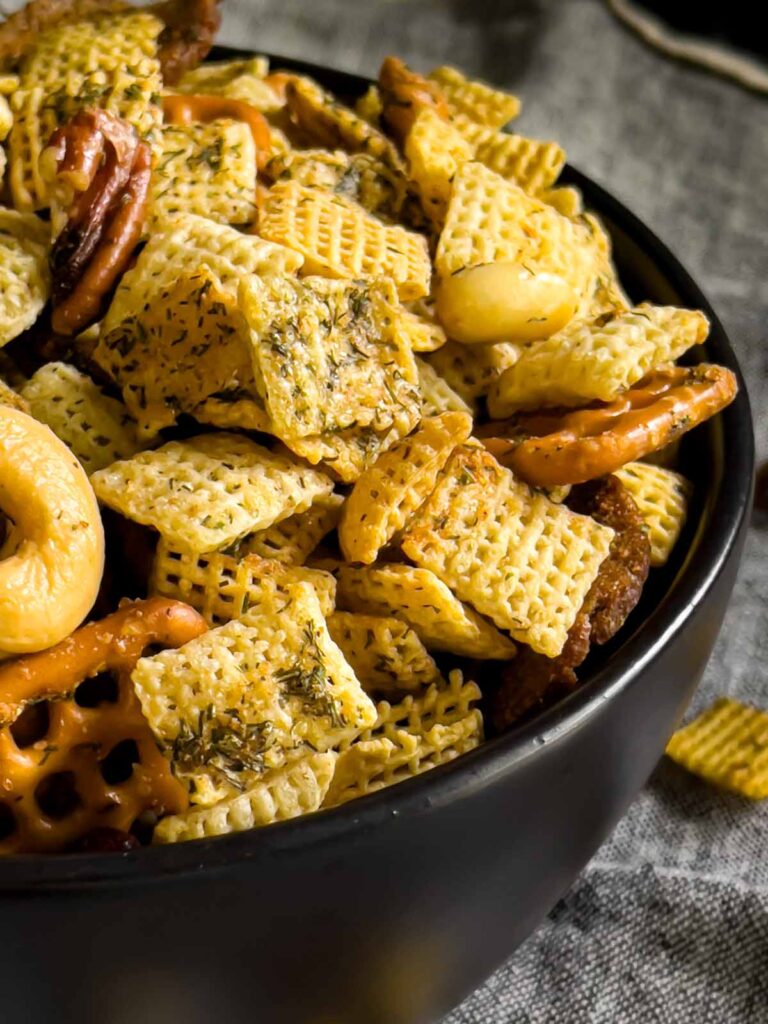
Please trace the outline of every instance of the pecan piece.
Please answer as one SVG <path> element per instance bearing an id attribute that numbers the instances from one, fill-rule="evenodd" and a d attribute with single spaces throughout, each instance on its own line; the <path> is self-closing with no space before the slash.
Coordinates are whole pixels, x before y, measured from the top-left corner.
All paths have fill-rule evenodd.
<path id="1" fill-rule="evenodd" d="M 98 108 L 89 108 L 79 112 L 66 124 L 54 132 L 41 159 L 41 167 L 59 202 L 68 209 L 66 223 L 54 243 L 50 257 L 53 283 L 52 296 L 52 327 L 58 335 L 76 334 L 98 319 L 113 287 L 128 265 L 141 234 L 146 215 L 151 167 L 151 150 L 128 123 Z"/>
<path id="2" fill-rule="evenodd" d="M 165 85 L 176 84 L 185 72 L 197 66 L 209 53 L 220 24 L 219 0 L 168 0 L 150 7 L 151 12 L 163 21 L 166 27 L 160 34 L 158 55 Z"/>
<path id="3" fill-rule="evenodd" d="M 501 684 L 491 698 L 491 716 L 495 728 L 501 732 L 538 704 L 547 702 L 574 688 L 578 682 L 575 670 L 586 658 L 592 644 L 604 644 L 615 635 L 639 600 L 650 566 L 650 544 L 645 526 L 636 504 L 627 490 L 614 475 L 573 487 L 567 501 L 573 511 L 591 516 L 599 522 L 614 529 L 615 535 L 608 556 L 604 561 L 569 632 L 565 646 L 557 658 L 550 659 L 527 648 L 519 647 L 517 657 L 503 669 Z"/>

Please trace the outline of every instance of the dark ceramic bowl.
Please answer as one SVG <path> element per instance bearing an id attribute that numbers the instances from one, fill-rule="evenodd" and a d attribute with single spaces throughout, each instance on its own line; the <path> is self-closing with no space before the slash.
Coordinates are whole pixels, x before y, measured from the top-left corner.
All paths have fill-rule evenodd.
<path id="1" fill-rule="evenodd" d="M 506 959 L 564 893 L 645 783 L 697 685 L 714 644 L 734 580 L 746 526 L 753 475 L 753 437 L 747 393 L 742 384 L 740 396 L 724 413 L 685 439 L 682 467 L 695 483 L 692 518 L 669 566 L 655 574 L 643 601 L 613 646 L 593 663 L 581 689 L 531 722 L 452 763 L 397 786 L 331 811 L 249 833 L 118 855 L 23 856 L 0 860 L 0 1019 L 9 1024 L 256 1024 L 425 1024 L 436 1022 Z M 566 179 L 582 188 L 586 202 L 604 218 L 613 236 L 619 269 L 633 296 L 704 309 L 713 325 L 703 356 L 740 372 L 723 330 L 704 296 L 664 245 L 626 209 L 583 175 L 569 167 Z M 358 94 L 367 83 L 352 76 L 300 65 L 340 94 Z"/>

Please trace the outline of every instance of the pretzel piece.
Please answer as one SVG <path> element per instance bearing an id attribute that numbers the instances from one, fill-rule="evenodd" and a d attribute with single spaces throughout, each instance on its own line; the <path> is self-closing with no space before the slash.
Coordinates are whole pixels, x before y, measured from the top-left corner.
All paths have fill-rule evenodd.
<path id="1" fill-rule="evenodd" d="M 157 598 L 128 604 L 101 621 L 88 624 L 55 647 L 0 666 L 0 791 L 14 823 L 12 833 L 0 841 L 0 853 L 59 851 L 98 826 L 127 831 L 143 811 L 178 813 L 187 806 L 186 792 L 173 777 L 144 718 L 129 677 L 138 659 L 149 646 L 179 647 L 201 634 L 208 628 L 200 616 L 186 605 Z M 133 764 L 127 779 L 121 775 L 119 755 L 133 744 Z"/>
<path id="2" fill-rule="evenodd" d="M 674 367 L 655 371 L 608 405 L 595 403 L 583 409 L 567 412 L 522 414 L 504 423 L 487 424 L 479 433 L 487 435 L 484 444 L 499 460 L 532 486 L 547 487 L 583 482 L 607 474 L 664 446 L 725 408 L 735 397 L 738 387 L 735 375 L 726 368 L 708 363 L 692 367 Z"/>

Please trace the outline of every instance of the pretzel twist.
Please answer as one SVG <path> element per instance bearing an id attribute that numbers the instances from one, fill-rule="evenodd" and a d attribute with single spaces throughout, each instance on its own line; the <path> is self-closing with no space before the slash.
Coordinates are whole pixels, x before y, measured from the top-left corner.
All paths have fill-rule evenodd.
<path id="1" fill-rule="evenodd" d="M 53 649 L 0 665 L 0 809 L 12 817 L 13 829 L 4 837 L 0 833 L 0 852 L 60 851 L 98 827 L 126 831 L 143 812 L 178 813 L 187 807 L 187 791 L 173 776 L 141 711 L 130 677 L 137 661 L 150 646 L 179 647 L 207 630 L 206 622 L 188 605 L 160 598 L 128 603 L 107 618 L 84 626 Z M 103 682 L 105 672 L 111 675 L 117 688 L 111 699 L 99 703 L 74 696 L 80 683 L 98 676 Z M 135 744 L 132 769 L 126 778 L 116 778 L 108 768 L 110 752 L 125 743 Z M 43 711 L 43 732 L 38 728 Z"/>
<path id="2" fill-rule="evenodd" d="M 550 411 L 519 415 L 507 421 L 489 423 L 479 430 L 485 445 L 494 456 L 532 486 L 549 487 L 581 483 L 600 477 L 665 446 L 725 408 L 735 397 L 738 387 L 735 375 L 723 366 L 702 364 L 691 368 L 676 366 L 655 371 L 610 403 L 596 403 L 571 412 Z"/>
<path id="3" fill-rule="evenodd" d="M 61 196 L 72 196 L 66 224 L 56 240 L 51 253 L 53 314 L 52 325 L 56 334 L 69 335 L 77 333 L 98 319 L 106 299 L 119 277 L 124 271 L 140 238 L 147 210 L 151 165 L 151 152 L 147 143 L 140 139 L 131 125 L 97 107 L 78 111 L 68 123 L 55 131 L 40 161 L 43 174 Z"/>
<path id="4" fill-rule="evenodd" d="M 196 121 L 205 123 L 221 118 L 228 118 L 246 123 L 250 129 L 256 148 L 258 171 L 263 170 L 270 157 L 271 139 L 269 125 L 264 116 L 255 108 L 246 102 L 235 98 L 203 94 L 187 95 L 166 95 L 163 100 L 163 107 L 165 122 L 188 125 Z"/>

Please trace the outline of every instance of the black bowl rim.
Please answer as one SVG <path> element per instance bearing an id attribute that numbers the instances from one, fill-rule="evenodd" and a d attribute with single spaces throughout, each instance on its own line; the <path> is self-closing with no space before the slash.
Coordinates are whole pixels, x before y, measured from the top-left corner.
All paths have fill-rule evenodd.
<path id="1" fill-rule="evenodd" d="M 400 784 L 335 808 L 251 831 L 172 845 L 142 848 L 126 854 L 18 855 L 0 858 L 0 890 L 17 895 L 151 883 L 194 873 L 219 873 L 234 864 L 335 842 L 354 847 L 356 838 L 393 821 L 420 814 L 459 799 L 467 798 L 539 751 L 580 728 L 606 702 L 631 685 L 658 656 L 698 606 L 723 569 L 751 503 L 754 466 L 754 442 L 749 399 L 742 373 L 721 323 L 699 287 L 668 248 L 640 219 L 590 178 L 568 164 L 561 179 L 582 189 L 587 206 L 607 216 L 653 259 L 658 270 L 691 307 L 703 310 L 713 325 L 706 347 L 711 358 L 734 371 L 741 386 L 736 400 L 720 415 L 718 424 L 728 467 L 728 484 L 718 481 L 707 530 L 692 542 L 697 557 L 688 558 L 662 601 L 601 669 L 568 697 L 514 732 L 488 740 L 460 758 Z M 359 92 L 370 80 L 355 74 L 291 58 L 269 55 L 271 63 L 321 77 L 335 92 Z M 216 46 L 211 59 L 254 56 L 252 52 Z"/>

